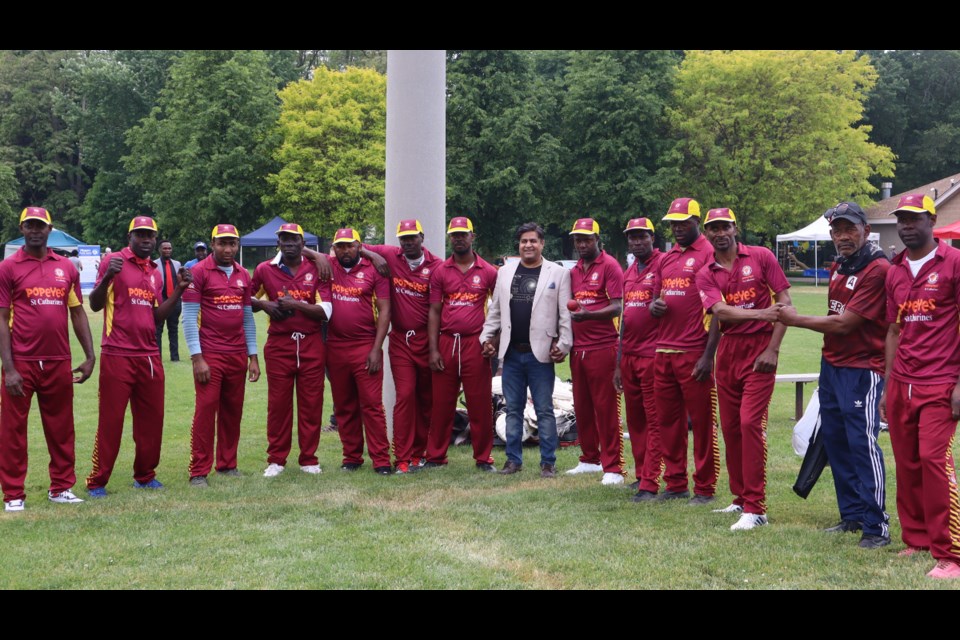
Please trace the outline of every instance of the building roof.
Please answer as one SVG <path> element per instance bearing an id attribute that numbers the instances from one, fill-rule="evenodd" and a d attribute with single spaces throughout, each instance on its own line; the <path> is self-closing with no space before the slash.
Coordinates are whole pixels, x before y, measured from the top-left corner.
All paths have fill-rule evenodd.
<path id="1" fill-rule="evenodd" d="M 920 193 L 934 197 L 934 189 L 936 190 L 935 205 L 938 209 L 960 192 L 960 173 L 945 177 L 939 180 L 895 194 L 890 197 L 879 201 L 864 210 L 871 224 L 882 223 L 895 223 L 895 218 L 888 217 L 890 213 L 895 210 L 901 196 L 911 193 Z"/>

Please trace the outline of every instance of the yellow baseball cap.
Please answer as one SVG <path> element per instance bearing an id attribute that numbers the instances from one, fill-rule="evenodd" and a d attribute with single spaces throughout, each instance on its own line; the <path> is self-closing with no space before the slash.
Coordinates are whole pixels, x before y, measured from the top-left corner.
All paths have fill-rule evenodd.
<path id="1" fill-rule="evenodd" d="M 211 237 L 215 239 L 217 238 L 230 237 L 240 238 L 239 234 L 235 226 L 231 224 L 218 224 L 213 228 Z"/>
<path id="2" fill-rule="evenodd" d="M 714 222 L 726 221 L 736 224 L 736 218 L 733 211 L 728 208 L 715 208 L 708 211 L 706 216 L 704 219 L 704 226 Z"/>
<path id="3" fill-rule="evenodd" d="M 340 228 L 335 234 L 333 244 L 344 243 L 360 242 L 360 236 L 353 228 Z"/>
<path id="4" fill-rule="evenodd" d="M 35 219 L 45 221 L 48 225 L 52 225 L 52 220 L 50 214 L 46 209 L 39 207 L 25 207 L 21 213 L 20 218 L 20 224 L 29 219 Z"/>
<path id="5" fill-rule="evenodd" d="M 473 223 L 469 218 L 460 216 L 461 217 L 454 217 L 450 222 L 448 227 L 447 234 L 459 232 L 473 232 L 474 230 Z"/>
<path id="6" fill-rule="evenodd" d="M 926 195 L 922 194 L 909 194 L 901 197 L 899 201 L 898 206 L 891 214 L 902 212 L 915 212 L 920 213 L 925 212 L 931 215 L 936 215 L 935 205 L 933 199 Z"/>
<path id="7" fill-rule="evenodd" d="M 631 231 L 647 231 L 652 234 L 655 233 L 655 229 L 654 225 L 650 219 L 645 217 L 640 217 L 638 218 L 630 219 L 627 224 L 624 233 Z"/>
<path id="8" fill-rule="evenodd" d="M 406 220 L 402 220 L 397 224 L 396 238 L 423 233 L 423 229 L 419 220 L 413 219 L 408 219 Z"/>
<path id="9" fill-rule="evenodd" d="M 138 229 L 145 230 L 151 230 L 155 232 L 158 231 L 157 224 L 153 218 L 146 216 L 137 216 L 131 220 L 128 230 L 128 233 Z"/>
<path id="10" fill-rule="evenodd" d="M 699 219 L 701 215 L 699 202 L 691 198 L 679 198 L 674 200 L 671 204 L 667 215 L 665 215 L 664 220 L 671 221 L 684 221 L 694 217 Z"/>
<path id="11" fill-rule="evenodd" d="M 588 235 L 592 234 L 599 235 L 600 231 L 599 225 L 593 218 L 583 218 L 576 220 L 569 235 L 580 234 Z"/>

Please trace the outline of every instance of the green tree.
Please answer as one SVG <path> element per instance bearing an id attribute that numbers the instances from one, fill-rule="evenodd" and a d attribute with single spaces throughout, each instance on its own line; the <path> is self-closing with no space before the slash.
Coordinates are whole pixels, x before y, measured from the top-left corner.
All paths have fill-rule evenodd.
<path id="1" fill-rule="evenodd" d="M 279 110 L 275 92 L 277 80 L 270 70 L 266 55 L 261 51 L 204 51 L 188 51 L 172 63 L 168 83 L 161 92 L 158 104 L 142 122 L 126 134 L 131 153 L 123 158 L 124 167 L 130 172 L 133 185 L 142 189 L 145 203 L 153 208 L 165 233 L 184 243 L 206 235 L 215 224 L 225 222 L 235 223 L 242 232 L 249 232 L 266 215 L 261 198 L 266 189 L 266 177 L 275 167 L 271 155 L 275 142 L 271 135 Z"/>
<path id="2" fill-rule="evenodd" d="M 867 52 L 879 75 L 876 86 L 869 96 L 866 107 L 866 121 L 873 126 L 871 138 L 879 144 L 887 145 L 897 154 L 896 191 L 911 189 L 960 172 L 960 54 L 959 50 L 896 50 Z"/>
<path id="3" fill-rule="evenodd" d="M 384 204 L 386 125 L 386 81 L 383 75 L 371 69 L 349 68 L 342 73 L 319 66 L 311 79 L 292 83 L 279 93 L 282 105 L 278 128 L 282 142 L 273 155 L 281 168 L 267 178 L 274 192 L 266 201 L 281 215 L 296 221 L 322 236 L 332 236 L 337 228 L 345 226 L 360 228 L 375 227 L 382 232 Z"/>
<path id="4" fill-rule="evenodd" d="M 752 232 L 769 239 L 773 234 L 806 222 L 840 199 L 852 199 L 866 203 L 876 190 L 869 178 L 893 175 L 893 152 L 868 140 L 869 126 L 861 124 L 865 97 L 876 81 L 876 72 L 867 60 L 850 51 L 688 51 L 679 71 L 671 119 L 680 142 L 675 159 L 680 174 L 675 194 L 694 196 L 706 207 L 731 207 L 737 215 L 741 233 Z"/>
<path id="5" fill-rule="evenodd" d="M 14 238 L 18 235 L 19 210 L 18 206 L 20 202 L 19 186 L 14 168 L 8 163 L 0 162 L 0 235 L 0 240 L 4 241 Z"/>

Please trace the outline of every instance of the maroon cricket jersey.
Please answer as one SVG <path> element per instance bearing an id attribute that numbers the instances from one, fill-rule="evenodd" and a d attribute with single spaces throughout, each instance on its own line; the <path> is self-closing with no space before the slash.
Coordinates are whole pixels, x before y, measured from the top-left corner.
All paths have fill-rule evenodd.
<path id="1" fill-rule="evenodd" d="M 449 257 L 436 268 L 431 276 L 429 298 L 431 304 L 442 303 L 440 331 L 446 334 L 475 335 L 481 332 L 485 321 L 486 305 L 493 292 L 498 270 L 474 253 L 475 264 L 463 274 L 454 261 L 454 256 Z"/>
<path id="2" fill-rule="evenodd" d="M 116 356 L 160 355 L 156 337 L 156 322 L 154 316 L 154 308 L 159 306 L 161 297 L 161 275 L 154 262 L 147 259 L 139 259 L 128 246 L 118 253 L 124 259 L 121 271 L 115 275 L 108 286 L 104 312 L 104 321 L 102 343 L 102 353 Z M 95 285 L 100 285 L 109 267 L 109 256 L 101 261 Z"/>
<path id="3" fill-rule="evenodd" d="M 703 309 L 695 276 L 705 265 L 714 260 L 713 247 L 702 233 L 689 247 L 684 248 L 677 244 L 660 260 L 658 279 L 660 288 L 659 296 L 668 304 L 667 312 L 662 318 L 657 343 L 657 351 L 675 351 L 704 350 L 708 340 L 709 318 Z"/>
<path id="4" fill-rule="evenodd" d="M 431 274 L 442 264 L 442 260 L 423 248 L 423 262 L 415 269 L 411 269 L 400 247 L 384 245 L 364 245 L 367 250 L 377 253 L 385 259 L 391 271 L 391 321 L 393 329 L 405 333 L 412 330 L 417 332 L 426 331 L 429 307 L 429 287 Z"/>
<path id="5" fill-rule="evenodd" d="M 295 275 L 291 274 L 286 268 L 281 266 L 280 253 L 275 258 L 261 263 L 255 268 L 251 284 L 251 294 L 258 298 L 266 297 L 273 302 L 284 296 L 284 289 L 295 300 L 316 304 L 332 301 L 330 283 L 321 282 L 314 264 L 308 260 L 302 261 Z M 302 313 L 296 312 L 282 320 L 276 320 L 268 316 L 268 334 L 287 335 L 298 332 L 308 335 L 321 331 L 322 322 L 308 317 Z"/>
<path id="6" fill-rule="evenodd" d="M 229 277 L 217 265 L 212 254 L 192 267 L 193 281 L 183 294 L 182 302 L 200 304 L 199 331 L 201 351 L 205 353 L 248 353 L 243 325 L 244 307 L 251 305 L 250 286 L 250 276 L 246 269 L 234 260 L 232 273 Z"/>
<path id="7" fill-rule="evenodd" d="M 635 356 L 654 356 L 660 319 L 653 316 L 648 309 L 658 288 L 657 274 L 660 261 L 664 254 L 655 249 L 641 271 L 636 263 L 624 272 L 624 284 L 621 346 L 623 354 Z"/>
<path id="8" fill-rule="evenodd" d="M 855 274 L 847 276 L 839 273 L 839 263 L 834 263 L 830 278 L 828 300 L 828 316 L 841 315 L 847 310 L 865 319 L 859 329 L 846 335 L 824 334 L 823 357 L 831 366 L 871 370 L 881 375 L 885 373 L 885 340 L 889 324 L 886 320 L 886 293 L 885 282 L 890 263 L 884 259 L 877 259 Z"/>
<path id="9" fill-rule="evenodd" d="M 713 306 L 719 302 L 742 309 L 764 309 L 772 306 L 772 296 L 791 287 L 772 252 L 763 247 L 737 244 L 737 255 L 730 270 L 726 269 L 713 259 L 697 273 L 696 282 L 704 310 L 709 313 Z M 720 324 L 721 331 L 726 334 L 773 333 L 773 324 L 760 321 Z"/>
<path id="10" fill-rule="evenodd" d="M 390 285 L 388 280 L 379 274 L 373 266 L 361 257 L 357 263 L 348 273 L 336 259 L 331 261 L 333 277 L 331 286 L 333 311 L 328 327 L 328 340 L 356 341 L 368 343 L 375 339 L 377 331 L 377 299 L 390 299 Z"/>
<path id="11" fill-rule="evenodd" d="M 624 274 L 619 264 L 603 250 L 596 259 L 586 270 L 582 257 L 571 271 L 571 287 L 572 297 L 577 300 L 585 311 L 601 310 L 609 306 L 611 300 L 622 299 L 624 288 Z M 592 350 L 605 348 L 615 345 L 619 338 L 618 319 L 590 320 L 572 323 L 574 342 L 573 347 L 578 350 Z"/>
<path id="12" fill-rule="evenodd" d="M 907 251 L 902 252 L 895 257 L 886 277 L 887 307 L 887 321 L 900 324 L 900 338 L 891 376 L 902 383 L 928 385 L 956 383 L 960 372 L 960 316 L 957 311 L 960 300 L 960 252 L 943 241 L 937 241 L 936 256 L 922 267 L 914 279 L 906 260 Z"/>
<path id="13" fill-rule="evenodd" d="M 48 248 L 46 256 L 41 259 L 31 257 L 22 247 L 15 254 L 0 262 L 0 307 L 10 309 L 11 352 L 14 359 L 34 361 L 53 360 L 71 360 L 71 352 L 68 336 L 68 309 L 82 304 L 78 271 L 68 259 L 58 256 Z"/>

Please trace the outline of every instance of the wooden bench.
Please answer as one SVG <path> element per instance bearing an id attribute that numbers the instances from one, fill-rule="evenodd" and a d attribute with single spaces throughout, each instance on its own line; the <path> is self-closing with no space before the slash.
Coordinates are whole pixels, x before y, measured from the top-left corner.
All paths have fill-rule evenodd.
<path id="1" fill-rule="evenodd" d="M 799 420 L 803 415 L 805 407 L 803 389 L 804 391 L 804 384 L 810 382 L 817 382 L 819 379 L 819 373 L 806 373 L 804 374 L 788 374 L 776 375 L 776 382 L 793 382 L 796 386 L 796 400 L 795 415 L 794 419 Z"/>

